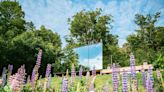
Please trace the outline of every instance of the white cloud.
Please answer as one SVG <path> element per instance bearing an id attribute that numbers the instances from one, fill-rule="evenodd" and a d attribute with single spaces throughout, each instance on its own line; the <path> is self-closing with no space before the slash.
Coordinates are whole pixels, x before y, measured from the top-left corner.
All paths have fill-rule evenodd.
<path id="1" fill-rule="evenodd" d="M 94 10 L 97 8 L 102 8 L 103 12 L 103 14 L 110 14 L 113 16 L 114 22 L 113 24 L 112 22 L 113 28 L 111 31 L 111 33 L 116 34 L 119 36 L 119 46 L 122 46 L 125 41 L 126 37 L 130 34 L 132 34 L 137 27 L 136 26 L 134 23 L 134 15 L 137 13 L 141 13 L 145 14 L 150 13 L 154 13 L 158 11 L 160 11 L 162 12 L 161 16 L 163 17 L 164 13 L 163 15 L 164 8 L 163 4 L 160 4 L 160 2 L 156 2 L 155 0 L 139 0 L 134 2 L 134 0 L 124 0 L 122 1 L 112 0 L 108 2 L 104 3 L 104 2 L 99 0 L 92 3 L 92 1 L 87 1 L 91 4 L 85 4 L 84 2 L 86 1 L 81 1 L 82 2 L 81 4 L 79 0 L 78 4 L 70 0 L 20 0 L 20 4 L 21 4 L 26 16 L 25 17 L 28 21 L 32 21 L 36 26 L 38 29 L 41 25 L 45 25 L 46 27 L 51 29 L 61 35 L 62 41 L 64 44 L 65 47 L 64 36 L 69 34 L 67 19 L 68 18 L 72 16 L 77 12 L 83 9 L 90 10 Z M 158 25 L 162 25 L 162 27 L 164 22 L 163 18 L 156 24 Z"/>
<path id="2" fill-rule="evenodd" d="M 83 62 L 82 60 L 80 64 L 87 66 L 89 65 L 89 68 L 92 70 L 95 65 L 96 70 L 97 69 L 102 69 L 102 55 L 100 54 L 96 56 L 96 57 L 88 59 L 84 59 Z M 88 62 L 89 60 L 89 64 Z"/>
<path id="3" fill-rule="evenodd" d="M 77 12 L 87 7 L 85 5 L 73 4 L 71 1 L 67 0 L 35 0 L 37 1 L 29 0 L 21 0 L 20 2 L 24 11 L 25 11 L 25 17 L 28 21 L 32 21 L 35 25 L 37 29 L 38 28 L 42 25 L 45 25 L 46 27 L 51 29 L 56 32 L 61 36 L 62 40 L 63 43 L 65 44 L 64 40 L 64 36 L 69 34 L 68 25 L 67 19 L 71 17 Z"/>
<path id="4" fill-rule="evenodd" d="M 95 5 L 100 6 L 104 8 L 102 8 L 105 13 L 105 14 L 109 14 L 113 15 L 114 23 L 112 23 L 113 27 L 112 31 L 111 32 L 119 36 L 119 46 L 121 47 L 126 41 L 126 37 L 131 34 L 135 33 L 135 29 L 139 28 L 135 25 L 134 20 L 135 14 L 139 13 L 143 14 L 147 13 L 146 14 L 150 13 L 154 14 L 155 12 L 160 11 L 163 13 L 162 11 L 164 11 L 164 7 L 161 3 L 159 6 L 159 2 L 155 2 L 154 0 L 139 0 L 134 2 L 134 0 L 128 0 L 117 2 L 119 1 L 113 0 L 111 1 L 110 1 L 106 4 L 102 5 L 102 3 L 97 2 L 97 4 Z M 158 25 L 164 25 L 164 23 L 162 18 L 157 24 Z M 101 5 L 96 5 L 99 4 Z"/>

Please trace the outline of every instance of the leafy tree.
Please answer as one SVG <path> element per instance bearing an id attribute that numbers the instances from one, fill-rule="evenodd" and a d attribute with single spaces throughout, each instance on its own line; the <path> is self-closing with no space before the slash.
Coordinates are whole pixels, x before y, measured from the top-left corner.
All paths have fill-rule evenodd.
<path id="1" fill-rule="evenodd" d="M 78 64 L 78 56 L 73 50 L 66 47 L 63 49 L 63 51 L 64 55 L 62 59 L 60 70 L 56 71 L 58 72 L 61 71 L 62 72 L 66 72 L 67 68 L 70 72 L 71 71 L 72 65 L 73 63 L 75 66 L 76 67 L 80 66 Z"/>
<path id="2" fill-rule="evenodd" d="M 162 36 L 164 32 L 164 27 L 160 27 L 156 26 L 156 21 L 157 23 L 159 16 L 160 18 L 160 14 L 158 11 L 156 14 L 152 15 L 149 14 L 145 16 L 140 14 L 136 14 L 135 17 L 135 22 L 139 27 L 140 28 L 136 30 L 136 34 L 129 35 L 127 39 L 127 41 L 132 52 L 134 52 L 137 58 L 137 62 L 138 64 L 142 64 L 145 60 L 146 61 L 150 63 L 153 63 L 155 67 L 156 65 L 158 66 L 159 57 L 161 54 L 163 58 L 164 54 L 162 51 L 164 47 L 164 37 Z M 162 57 L 160 60 L 163 60 Z M 160 62 L 162 63 L 164 61 Z"/>
<path id="3" fill-rule="evenodd" d="M 45 74 L 45 70 L 48 63 L 53 63 L 59 61 L 60 61 L 61 53 L 61 41 L 59 35 L 57 33 L 53 33 L 51 30 L 47 29 L 43 26 L 40 26 L 42 27 L 38 30 L 34 31 L 29 31 L 25 32 L 18 36 L 12 39 L 12 45 L 11 43 L 10 54 L 9 52 L 7 56 L 8 56 L 9 62 L 10 63 L 17 67 L 19 67 L 19 65 L 25 64 L 26 66 L 27 72 L 28 74 L 32 72 L 33 67 L 34 67 L 37 55 L 39 49 L 42 49 L 43 51 L 43 53 L 41 65 L 40 74 L 44 75 Z"/>
<path id="4" fill-rule="evenodd" d="M 74 15 L 71 19 L 68 20 L 70 25 L 70 28 L 69 28 L 71 35 L 69 35 L 66 37 L 66 41 L 67 41 L 69 46 L 70 44 L 72 48 L 81 46 L 86 45 L 102 42 L 103 44 L 103 59 L 104 65 L 103 63 L 104 68 L 106 68 L 108 63 L 111 63 L 109 62 L 110 58 L 110 55 L 113 55 L 113 50 L 110 49 L 110 46 L 117 46 L 118 40 L 117 41 L 117 36 L 115 35 L 110 34 L 111 25 L 110 25 L 113 20 L 111 15 L 102 15 L 102 10 L 100 9 L 95 10 L 97 11 L 87 11 L 83 10 Z"/>
<path id="5" fill-rule="evenodd" d="M 11 43 L 12 38 L 13 38 L 22 33 L 25 32 L 25 23 L 26 25 L 24 18 L 24 12 L 22 10 L 20 5 L 16 2 L 7 1 L 3 1 L 1 2 L 0 3 L 0 49 L 1 47 L 0 52 L 0 70 L 2 70 L 2 67 L 6 65 L 6 61 L 7 62 L 9 61 L 7 57 L 7 53 L 10 53 L 9 50 Z"/>
<path id="6" fill-rule="evenodd" d="M 0 51 L 0 72 L 2 69 L 2 67 L 6 66 L 9 64 L 13 64 L 14 66 L 14 71 L 15 73 L 20 66 L 20 65 L 25 64 L 26 68 L 26 72 L 30 75 L 34 66 L 39 48 L 43 50 L 43 54 L 41 67 L 39 73 L 44 76 L 47 64 L 48 63 L 54 63 L 54 70 L 59 72 L 64 71 L 63 66 L 64 64 L 66 68 L 70 69 L 70 65 L 68 68 L 66 65 L 76 61 L 73 54 L 72 50 L 65 50 L 62 52 L 60 36 L 56 33 L 42 26 L 37 30 L 32 22 L 26 22 L 24 18 L 24 13 L 21 8 L 21 7 L 18 2 L 8 1 L 4 1 L 0 2 Z M 62 64 L 61 61 L 62 59 L 66 61 L 67 63 Z"/>
<path id="7" fill-rule="evenodd" d="M 22 10 L 20 5 L 16 2 L 6 1 L 2 1 L 4 2 L 0 2 L 0 34 L 2 37 L 7 39 L 8 38 L 12 38 L 24 32 L 25 32 L 25 25 L 26 23 L 24 19 L 24 12 Z"/>
<path id="8" fill-rule="evenodd" d="M 138 14 L 135 15 L 135 23 L 141 28 L 138 30 L 137 31 L 138 34 L 137 35 L 140 40 L 142 40 L 141 44 L 145 44 L 147 48 L 148 47 L 152 47 L 156 50 L 155 46 L 154 42 L 155 44 L 154 38 L 155 40 L 155 33 L 156 29 L 155 24 L 156 23 L 158 18 L 160 17 L 160 13 L 158 11 L 155 15 L 151 15 L 149 14 L 145 16 Z"/>

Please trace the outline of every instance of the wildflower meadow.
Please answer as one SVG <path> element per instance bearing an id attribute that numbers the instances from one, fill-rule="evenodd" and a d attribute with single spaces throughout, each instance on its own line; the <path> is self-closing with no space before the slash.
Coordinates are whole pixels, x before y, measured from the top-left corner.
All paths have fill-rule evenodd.
<path id="1" fill-rule="evenodd" d="M 164 0 L 0 0 L 0 92 L 164 92 Z"/>
<path id="2" fill-rule="evenodd" d="M 151 67 L 149 67 L 148 71 L 143 68 L 141 72 L 136 73 L 135 66 L 135 58 L 133 54 L 131 52 L 130 59 L 130 71 L 122 70 L 124 71 L 120 72 L 118 66 L 117 68 L 115 64 L 112 65 L 112 74 L 96 74 L 96 70 L 93 66 L 93 68 L 90 74 L 89 70 L 84 77 L 83 75 L 83 71 L 82 66 L 79 71 L 76 71 L 75 68 L 74 64 L 72 64 L 72 68 L 70 72 L 69 70 L 65 75 L 59 76 L 56 75 L 52 76 L 51 71 L 51 64 L 47 64 L 47 66 L 44 78 L 40 77 L 38 73 L 40 67 L 42 56 L 42 50 L 40 50 L 37 57 L 36 64 L 33 69 L 32 74 L 31 76 L 26 74 L 25 65 L 21 65 L 20 67 L 15 74 L 12 73 L 13 65 L 8 65 L 8 68 L 4 67 L 3 69 L 2 76 L 0 79 L 0 91 L 3 92 L 163 92 L 164 90 L 163 76 L 160 70 L 157 69 L 156 71 Z"/>

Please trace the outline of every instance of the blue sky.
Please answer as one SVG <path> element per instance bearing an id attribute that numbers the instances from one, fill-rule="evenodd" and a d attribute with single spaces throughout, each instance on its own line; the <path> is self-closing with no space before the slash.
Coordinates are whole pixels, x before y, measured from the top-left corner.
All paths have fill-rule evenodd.
<path id="1" fill-rule="evenodd" d="M 161 12 L 161 17 L 156 25 L 163 26 L 164 26 L 164 0 L 19 0 L 20 4 L 21 4 L 23 9 L 25 12 L 25 18 L 27 21 L 31 21 L 35 24 L 36 28 L 38 28 L 42 25 L 44 25 L 48 28 L 53 30 L 53 31 L 58 33 L 61 36 L 64 47 L 66 44 L 64 40 L 64 36 L 70 34 L 68 29 L 69 27 L 68 22 L 67 24 L 67 19 L 72 17 L 77 12 L 84 9 L 87 10 L 94 10 L 97 8 L 102 8 L 103 12 L 103 14 L 111 14 L 113 17 L 114 22 L 112 24 L 113 28 L 111 31 L 112 34 L 117 34 L 119 37 L 119 46 L 122 46 L 126 41 L 126 37 L 130 34 L 131 34 L 135 33 L 134 29 L 137 29 L 137 27 L 134 23 L 134 16 L 136 13 L 147 14 L 149 13 L 152 14 L 156 12 Z"/>

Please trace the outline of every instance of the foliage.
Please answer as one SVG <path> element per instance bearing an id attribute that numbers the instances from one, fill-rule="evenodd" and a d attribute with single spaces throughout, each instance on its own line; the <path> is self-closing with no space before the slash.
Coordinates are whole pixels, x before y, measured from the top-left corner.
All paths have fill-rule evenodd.
<path id="1" fill-rule="evenodd" d="M 54 67 L 54 71 L 62 72 L 66 71 L 66 68 L 71 69 L 69 68 L 72 63 L 77 64 L 77 57 L 73 51 L 73 50 L 65 48 L 62 51 L 61 44 L 62 46 L 61 40 L 59 35 L 51 30 L 46 28 L 43 26 L 39 27 L 41 28 L 37 30 L 32 22 L 26 22 L 24 18 L 25 14 L 22 10 L 22 9 L 18 2 L 12 1 L 3 1 L 1 2 L 0 3 L 0 53 L 0 73 L 1 71 L 3 66 L 7 66 L 9 64 L 13 64 L 14 66 L 14 71 L 15 73 L 20 66 L 20 65 L 25 64 L 26 68 L 27 74 L 30 74 L 32 70 L 36 60 L 38 50 L 41 49 L 43 50 L 43 54 L 41 68 L 39 72 L 39 74 L 43 75 L 44 74 L 47 63 L 53 63 Z M 62 60 L 64 60 L 64 63 L 61 63 Z"/>
<path id="2" fill-rule="evenodd" d="M 103 67 L 106 68 L 107 66 L 110 62 L 109 61 L 112 54 L 113 57 L 117 57 L 117 59 L 115 58 L 113 58 L 113 61 L 120 63 L 120 57 L 116 55 L 115 50 L 117 53 L 118 54 L 122 54 L 118 50 L 117 42 L 118 44 L 117 37 L 118 36 L 110 34 L 111 24 L 113 20 L 111 15 L 102 15 L 102 10 L 100 9 L 98 9 L 94 11 L 87 11 L 83 10 L 75 14 L 71 19 L 69 17 L 69 21 L 70 27 L 69 29 L 71 34 L 66 36 L 66 42 L 68 42 L 68 46 L 73 48 L 76 47 L 82 46 L 84 45 L 88 45 L 101 42 L 103 43 Z M 113 48 L 110 48 L 111 47 Z"/>
<path id="3" fill-rule="evenodd" d="M 153 64 L 155 68 L 164 69 L 164 59 L 164 27 L 156 26 L 156 22 L 157 23 L 160 16 L 159 12 L 153 15 L 147 14 L 148 15 L 136 14 L 135 17 L 135 22 L 137 26 L 138 24 L 138 29 L 136 29 L 136 34 L 132 34 L 127 37 L 127 43 L 124 44 L 123 48 L 118 47 L 118 36 L 110 33 L 111 28 L 112 28 L 111 24 L 113 21 L 111 15 L 103 14 L 102 9 L 97 9 L 94 11 L 87 11 L 83 10 L 77 13 L 71 18 L 67 19 L 70 27 L 69 30 L 71 34 L 66 36 L 65 40 L 68 43 L 66 47 L 62 48 L 61 45 L 62 45 L 61 40 L 59 35 L 51 30 L 42 26 L 37 30 L 32 22 L 28 22 L 24 19 L 25 14 L 18 2 L 5 0 L 0 2 L 0 62 L 0 73 L 3 67 L 9 64 L 14 64 L 14 74 L 20 66 L 20 65 L 25 64 L 26 66 L 26 70 L 27 74 L 30 74 L 32 70 L 36 60 L 38 50 L 41 49 L 43 50 L 43 55 L 41 67 L 39 74 L 44 75 L 45 70 L 47 63 L 53 63 L 53 68 L 54 72 L 64 72 L 67 70 L 71 70 L 72 63 L 74 63 L 77 70 L 79 69 L 78 56 L 73 50 L 73 48 L 85 45 L 95 44 L 101 42 L 103 45 L 103 68 L 105 68 L 112 62 L 117 63 L 121 66 L 125 66 L 129 65 L 129 61 L 128 56 L 130 52 L 134 52 L 136 59 L 136 63 L 137 65 L 141 64 L 145 61 Z M 88 68 L 83 66 L 84 70 L 87 70 Z"/>
<path id="4" fill-rule="evenodd" d="M 10 63 L 14 65 L 17 64 L 16 66 L 18 66 L 24 63 L 27 67 L 27 72 L 28 74 L 32 72 L 33 66 L 30 65 L 32 65 L 36 64 L 35 63 L 38 50 L 41 49 L 43 50 L 43 55 L 41 67 L 40 74 L 44 74 L 46 66 L 49 63 L 54 63 L 55 61 L 59 61 L 60 59 L 61 53 L 60 55 L 61 47 L 61 43 L 60 38 L 58 34 L 54 33 L 50 30 L 46 29 L 43 25 L 40 29 L 40 30 L 33 31 L 29 31 L 25 32 L 18 36 L 14 38 L 13 37 L 12 44 L 10 50 L 11 53 L 9 53 L 8 57 L 10 61 Z M 16 57 L 9 58 L 14 55 Z M 16 60 L 17 63 L 12 63 Z M 24 61 L 26 62 L 21 62 Z"/>
<path id="5" fill-rule="evenodd" d="M 135 22 L 139 27 L 140 28 L 136 30 L 136 34 L 129 35 L 127 39 L 127 43 L 125 43 L 129 46 L 128 49 L 129 49 L 133 52 L 134 52 L 137 58 L 137 64 L 141 64 L 145 61 L 147 61 L 149 63 L 153 63 L 156 69 L 157 68 L 161 68 L 163 67 L 158 65 L 164 65 L 164 60 L 162 58 L 164 55 L 163 51 L 162 53 L 164 46 L 164 37 L 162 36 L 164 32 L 164 27 L 162 27 L 156 26 L 157 21 L 160 16 L 160 14 L 158 11 L 156 14 L 152 15 L 149 14 L 145 16 L 140 14 L 136 14 L 135 17 Z"/>
<path id="6" fill-rule="evenodd" d="M 42 49 L 44 54 L 42 59 L 43 63 L 41 67 L 40 74 L 44 74 L 45 71 L 44 71 L 47 64 L 48 63 L 54 63 L 60 61 L 62 56 L 61 42 L 60 36 L 56 33 L 52 32 L 52 30 L 47 29 L 43 26 L 40 27 L 40 29 L 35 29 L 35 28 L 32 22 L 26 22 L 24 18 L 24 14 L 25 15 L 21 8 L 21 6 L 17 3 L 19 2 L 7 1 L 2 1 L 4 2 L 0 2 L 0 48 L 0 68 L 1 70 L 3 66 L 7 66 L 9 64 L 13 64 L 14 66 L 14 72 L 16 72 L 18 67 L 20 67 L 20 65 L 24 64 L 27 66 L 26 69 L 28 74 L 31 73 L 34 64 L 35 64 L 37 53 L 39 49 Z"/>
<path id="7" fill-rule="evenodd" d="M 7 57 L 7 53 L 9 53 L 8 49 L 10 48 L 11 39 L 24 32 L 25 32 L 25 23 L 26 25 L 24 18 L 24 13 L 21 9 L 21 7 L 17 2 L 3 1 L 4 2 L 0 2 L 0 45 L 1 43 L 0 48 L 1 48 L 0 51 L 0 62 L 1 60 L 0 65 L 0 70 L 5 64 L 5 63 L 9 61 Z"/>

